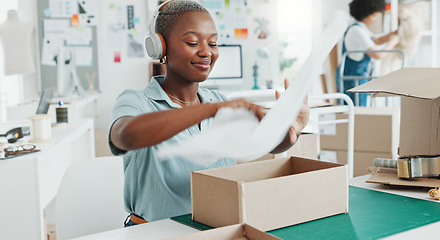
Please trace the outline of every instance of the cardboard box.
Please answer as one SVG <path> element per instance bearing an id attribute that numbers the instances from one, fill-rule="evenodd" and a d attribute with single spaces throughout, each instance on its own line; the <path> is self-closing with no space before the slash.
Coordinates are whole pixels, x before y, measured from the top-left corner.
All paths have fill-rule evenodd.
<path id="1" fill-rule="evenodd" d="M 47 240 L 55 240 L 57 239 L 56 232 L 56 226 L 55 224 L 51 224 L 46 226 L 47 230 L 46 229 L 47 233 Z"/>
<path id="2" fill-rule="evenodd" d="M 373 152 L 390 153 L 394 154 L 393 156 L 397 157 L 397 153 L 399 137 L 399 127 L 400 115 L 399 108 L 382 107 L 378 108 L 374 107 L 355 107 L 354 141 L 354 152 Z M 320 126 L 320 143 L 321 149 L 327 149 L 339 151 L 347 151 L 348 137 L 348 123 L 339 123 L 337 124 L 328 124 Z M 335 119 L 347 119 L 347 114 L 339 113 L 328 116 L 326 116 Z"/>
<path id="3" fill-rule="evenodd" d="M 348 212 L 348 193 L 347 166 L 338 164 L 296 157 L 252 162 L 238 165 L 192 172 L 191 177 L 192 213 L 193 220 L 212 227 L 220 227 L 240 223 L 246 223 L 262 231 L 267 231 L 317 219 L 329 216 Z"/>
<path id="4" fill-rule="evenodd" d="M 354 161 L 353 172 L 353 177 L 355 177 L 364 175 L 369 174 L 368 168 L 374 166 L 373 162 L 375 158 L 379 158 L 394 159 L 392 154 L 388 153 L 364 152 L 354 152 L 353 163 Z M 347 152 L 345 151 L 321 150 L 320 160 L 332 162 L 342 164 L 347 164 Z"/>
<path id="5" fill-rule="evenodd" d="M 432 187 L 430 188 L 440 187 L 440 180 L 436 178 L 413 178 L 409 180 L 407 179 L 401 179 L 398 177 L 396 172 L 379 172 L 376 167 L 372 167 L 368 169 L 371 173 L 370 179 L 366 180 L 367 183 L 375 183 L 382 184 L 389 187 L 395 186 L 416 187 Z"/>
<path id="6" fill-rule="evenodd" d="M 317 159 L 319 155 L 319 146 L 318 139 L 319 135 L 312 133 L 302 133 L 299 138 L 297 142 L 288 150 L 284 153 L 278 154 L 267 154 L 253 161 L 266 160 L 280 158 L 288 156 L 294 156 L 315 159 Z M 238 160 L 239 164 L 242 161 Z"/>
<path id="7" fill-rule="evenodd" d="M 401 96 L 401 112 L 400 135 L 398 153 L 400 157 L 419 156 L 433 156 L 440 155 L 440 83 L 439 79 L 440 73 L 440 68 L 403 68 L 349 90 L 349 92 L 364 92 L 375 93 L 375 96 Z"/>
<path id="8" fill-rule="evenodd" d="M 246 224 L 236 224 L 234 225 L 228 226 L 199 232 L 173 238 L 169 238 L 168 240 L 203 240 L 207 239 L 224 240 L 239 240 L 243 239 L 262 240 L 281 240 L 277 237 L 254 228 Z"/>

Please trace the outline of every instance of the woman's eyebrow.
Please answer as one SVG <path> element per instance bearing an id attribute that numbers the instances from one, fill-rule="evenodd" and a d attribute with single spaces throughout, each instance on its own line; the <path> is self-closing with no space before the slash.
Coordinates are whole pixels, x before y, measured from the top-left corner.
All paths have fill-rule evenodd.
<path id="1" fill-rule="evenodd" d="M 200 34 L 196 32 L 192 31 L 189 31 L 184 34 L 182 35 L 184 36 L 192 34 L 199 36 L 200 36 Z M 211 37 L 216 36 L 218 36 L 218 33 L 215 33 L 211 34 Z"/>

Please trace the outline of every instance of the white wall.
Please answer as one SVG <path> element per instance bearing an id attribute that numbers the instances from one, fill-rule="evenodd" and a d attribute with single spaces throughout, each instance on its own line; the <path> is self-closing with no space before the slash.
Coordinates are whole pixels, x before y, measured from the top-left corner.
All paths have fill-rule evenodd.
<path id="1" fill-rule="evenodd" d="M 115 49 L 109 48 L 107 44 L 108 40 L 106 27 L 109 22 L 108 17 L 110 13 L 108 7 L 110 3 L 127 5 L 131 4 L 135 6 L 136 16 L 141 17 L 138 31 L 145 33 L 147 30 L 148 12 L 153 10 L 156 2 L 152 0 L 98 0 L 100 5 L 100 9 L 98 37 L 99 70 L 100 80 L 99 84 L 100 88 L 100 95 L 98 105 L 98 119 L 94 126 L 98 130 L 105 130 L 109 128 L 111 110 L 114 104 L 116 98 L 125 88 L 141 89 L 145 87 L 149 79 L 149 64 L 150 60 L 146 57 L 142 58 L 127 58 L 124 49 L 119 49 L 121 52 L 121 63 L 113 63 L 113 54 Z M 315 31 L 318 33 L 328 20 L 335 9 L 342 9 L 348 12 L 348 4 L 351 0 L 340 0 L 336 1 L 320 0 L 314 0 L 319 2 L 316 14 L 314 16 L 318 21 L 318 26 Z M 32 74 L 24 77 L 24 92 L 25 100 L 34 99 L 38 97 L 39 91 L 36 74 Z M 30 20 L 35 19 L 35 0 L 19 0 L 19 9 L 21 14 L 28 16 Z M 256 56 L 252 53 L 245 57 L 254 60 Z M 248 88 L 252 86 L 252 82 L 248 82 L 243 85 Z M 276 61 L 271 61 L 271 65 L 274 65 Z M 248 68 L 243 70 L 251 72 Z"/>
<path id="2" fill-rule="evenodd" d="M 149 80 L 149 60 L 146 55 L 144 58 L 127 58 L 125 49 L 117 49 L 108 47 L 107 24 L 112 23 L 109 17 L 111 13 L 108 7 L 110 3 L 129 5 L 134 5 L 135 11 L 135 16 L 140 17 L 140 23 L 138 29 L 139 33 L 145 35 L 148 27 L 147 23 L 148 19 L 147 1 L 143 0 L 100 0 L 100 19 L 98 31 L 98 42 L 99 70 L 100 80 L 99 85 L 101 91 L 98 102 L 98 118 L 95 124 L 95 129 L 100 130 L 108 129 L 111 119 L 111 111 L 118 95 L 124 90 L 128 88 L 133 89 L 144 89 Z M 121 63 L 114 63 L 114 51 L 121 51 Z"/>
<path id="3" fill-rule="evenodd" d="M 39 88 L 37 79 L 38 70 L 31 74 L 27 74 L 23 75 L 23 91 L 24 101 L 33 99 L 38 98 L 39 94 Z M 36 5 L 35 1 L 31 0 L 18 0 L 18 8 L 20 12 L 20 17 L 27 21 L 35 22 L 36 18 L 36 13 L 35 11 Z M 36 35 L 36 28 L 35 28 L 33 37 L 32 42 L 35 43 L 35 49 L 37 46 L 35 37 Z M 33 56 L 35 64 L 37 61 L 37 52 L 35 50 Z"/>

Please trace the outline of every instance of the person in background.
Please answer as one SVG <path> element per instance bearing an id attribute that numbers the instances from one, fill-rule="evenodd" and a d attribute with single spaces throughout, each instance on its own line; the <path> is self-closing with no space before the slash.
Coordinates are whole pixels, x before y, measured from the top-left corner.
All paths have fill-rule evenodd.
<path id="1" fill-rule="evenodd" d="M 380 37 L 375 37 L 371 31 L 367 27 L 368 25 L 373 24 L 385 9 L 385 0 L 353 0 L 349 5 L 350 15 L 357 21 L 349 26 L 344 35 L 342 43 L 342 55 L 347 51 L 364 51 L 391 50 L 400 41 L 396 31 Z M 387 52 L 370 52 L 366 53 L 350 53 L 345 60 L 343 76 L 367 76 L 370 74 L 369 67 L 371 59 L 384 59 L 389 53 Z M 355 102 L 355 98 L 354 93 L 347 93 L 347 90 L 356 86 L 354 81 L 343 81 L 343 86 L 340 86 L 340 65 L 336 72 L 336 80 L 338 88 L 346 94 Z M 367 93 L 361 93 L 359 96 L 359 106 L 366 106 L 367 98 Z M 367 79 L 359 79 L 359 84 L 367 83 Z M 381 47 L 384 43 L 385 47 Z"/>
<path id="2" fill-rule="evenodd" d="M 405 61 L 413 60 L 417 54 L 422 39 L 426 16 L 427 2 L 429 1 L 417 0 L 398 0 L 398 34 L 400 41 L 394 48 L 404 51 L 405 55 Z M 403 56 L 400 54 L 389 54 L 386 58 L 381 60 L 380 71 L 380 75 L 383 75 L 398 69 L 402 66 Z"/>
<path id="3" fill-rule="evenodd" d="M 166 76 L 154 76 L 144 90 L 125 90 L 117 98 L 112 114 L 112 123 L 109 130 L 109 146 L 114 155 L 123 155 L 125 179 L 124 188 L 125 209 L 130 213 L 125 222 L 125 226 L 129 226 L 167 218 L 191 212 L 190 172 L 205 169 L 204 167 L 177 157 L 165 161 L 159 160 L 156 154 L 160 144 L 183 141 L 206 130 L 218 110 L 225 107 L 238 108 L 245 108 L 251 111 L 261 120 L 264 116 L 262 107 L 243 100 L 228 101 L 223 95 L 216 91 L 200 88 L 199 83 L 206 80 L 219 55 L 217 44 L 218 37 L 215 24 L 209 13 L 199 2 L 185 0 L 167 1 L 160 6 L 154 27 L 155 31 L 163 36 L 166 51 L 160 60 L 166 67 Z M 308 121 L 309 115 L 308 105 L 306 101 L 298 117 L 294 122 L 284 140 L 274 151 L 279 152 L 286 150 L 297 141 L 298 137 Z M 236 159 L 222 158 L 207 168 L 214 168 L 236 164 Z"/>

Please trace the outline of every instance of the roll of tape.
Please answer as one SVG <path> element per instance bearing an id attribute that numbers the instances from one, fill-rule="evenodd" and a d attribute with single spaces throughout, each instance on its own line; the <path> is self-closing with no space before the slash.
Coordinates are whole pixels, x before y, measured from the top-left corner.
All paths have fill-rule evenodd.
<path id="1" fill-rule="evenodd" d="M 51 119 L 50 115 L 46 114 L 39 114 L 28 117 L 31 121 L 30 128 L 30 142 L 47 142 L 51 141 Z"/>
<path id="2" fill-rule="evenodd" d="M 58 123 L 67 123 L 68 121 L 68 111 L 67 107 L 57 107 L 56 110 L 56 119 Z"/>

